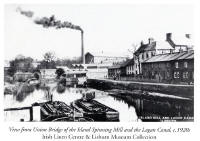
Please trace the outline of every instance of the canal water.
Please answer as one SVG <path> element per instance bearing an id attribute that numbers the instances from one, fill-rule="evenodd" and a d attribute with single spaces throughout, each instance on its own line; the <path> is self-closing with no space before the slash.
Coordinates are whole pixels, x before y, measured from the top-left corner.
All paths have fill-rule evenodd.
<path id="1" fill-rule="evenodd" d="M 119 112 L 119 116 L 120 122 L 124 122 L 147 121 L 193 121 L 194 113 L 194 105 L 193 100 L 190 100 L 178 97 L 171 96 L 164 94 L 153 93 L 146 95 L 131 94 L 126 92 L 127 91 L 119 90 L 113 92 L 100 90 L 89 88 L 68 88 L 58 85 L 57 87 L 56 84 L 51 84 L 46 88 L 38 87 L 40 88 L 35 87 L 33 92 L 27 93 L 23 93 L 16 95 L 4 95 L 4 108 L 12 108 L 27 107 L 32 105 L 33 103 L 38 102 L 38 103 L 45 102 L 50 100 L 50 95 L 53 94 L 52 101 L 60 101 L 65 102 L 68 106 L 72 102 L 82 97 L 82 94 L 88 91 L 95 91 L 95 100 L 116 110 Z M 21 110 L 19 111 L 5 111 L 4 113 L 5 121 L 20 121 L 20 119 L 24 119 L 24 121 L 29 121 L 30 117 L 30 110 Z"/>
<path id="2" fill-rule="evenodd" d="M 52 89 L 53 99 L 55 101 L 62 101 L 69 105 L 70 105 L 70 103 L 77 99 L 79 99 L 82 97 L 82 93 L 86 92 L 87 91 L 95 91 L 95 100 L 114 109 L 118 111 L 120 115 L 120 122 L 130 122 L 139 121 L 134 106 L 131 106 L 122 100 L 119 100 L 119 99 L 109 95 L 107 92 L 102 91 L 89 88 L 67 88 L 61 92 L 58 91 L 56 87 Z M 32 93 L 26 94 L 20 98 L 20 99 L 15 96 L 11 95 L 4 95 L 4 108 L 12 108 L 21 107 L 32 106 L 30 105 L 36 102 L 44 102 L 49 100 L 49 96 L 47 90 L 35 89 Z M 18 121 L 22 118 L 26 120 L 27 122 L 29 118 L 30 119 L 28 111 L 24 110 L 25 111 L 4 112 L 4 117 L 5 121 Z"/>

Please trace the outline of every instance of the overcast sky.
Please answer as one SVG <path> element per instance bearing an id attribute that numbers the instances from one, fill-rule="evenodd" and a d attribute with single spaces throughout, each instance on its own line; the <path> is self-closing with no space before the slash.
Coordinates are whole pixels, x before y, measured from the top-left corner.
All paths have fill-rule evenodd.
<path id="1" fill-rule="evenodd" d="M 45 52 L 50 51 L 55 52 L 56 56 L 60 58 L 77 57 L 81 55 L 81 35 L 79 31 L 68 29 L 43 28 L 41 25 L 37 25 L 33 22 L 33 18 L 28 18 L 16 12 L 16 8 L 19 7 L 24 10 L 30 10 L 34 12 L 34 18 L 39 17 L 55 15 L 56 19 L 64 21 L 68 21 L 76 25 L 81 26 L 84 31 L 84 40 L 85 52 L 110 52 L 114 54 L 128 54 L 128 49 L 132 48 L 132 44 L 140 44 L 141 39 L 142 40 L 147 43 L 148 38 L 152 37 L 156 40 L 165 40 L 165 34 L 169 32 L 181 34 L 189 33 L 193 34 L 193 7 L 189 5 L 155 5 L 149 4 L 151 5 L 5 5 L 5 60 L 12 59 L 17 55 L 20 54 L 31 57 L 35 59 L 42 59 Z"/>

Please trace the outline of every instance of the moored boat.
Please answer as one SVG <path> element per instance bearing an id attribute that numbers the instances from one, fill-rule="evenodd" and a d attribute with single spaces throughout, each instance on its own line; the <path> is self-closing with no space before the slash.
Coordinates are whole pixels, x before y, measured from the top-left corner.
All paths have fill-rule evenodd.
<path id="1" fill-rule="evenodd" d="M 63 102 L 59 101 L 50 101 L 48 102 L 47 102 L 40 104 L 41 108 L 41 120 L 44 121 L 60 121 L 81 122 L 85 122 L 89 121 L 90 122 L 95 121 L 92 119 L 87 117 L 83 117 L 83 114 L 78 112 L 78 111 L 72 108 Z"/>
<path id="2" fill-rule="evenodd" d="M 93 122 L 94 120 L 90 118 L 86 117 L 77 117 L 72 120 L 71 121 L 78 122 Z M 60 117 L 62 118 L 57 118 L 51 121 L 56 122 L 69 121 L 70 121 L 67 117 Z"/>
<path id="3" fill-rule="evenodd" d="M 76 78 L 70 77 L 72 78 L 66 78 L 66 86 L 73 86 L 78 84 L 78 79 Z"/>
<path id="4" fill-rule="evenodd" d="M 52 121 L 58 118 L 61 118 L 66 117 L 64 118 L 70 121 L 73 121 L 73 109 L 69 106 L 63 102 L 59 101 L 47 101 L 49 102 L 42 103 L 40 104 L 41 108 L 41 120 L 44 121 Z"/>
<path id="5" fill-rule="evenodd" d="M 95 93 L 94 92 L 91 92 L 83 94 L 83 98 L 81 99 L 76 100 L 72 103 L 71 104 L 72 107 L 81 113 L 83 113 L 84 118 L 85 117 L 88 117 L 94 119 L 96 121 L 119 121 L 119 112 L 114 109 L 111 108 L 93 99 L 95 97 Z"/>
<path id="6" fill-rule="evenodd" d="M 87 77 L 86 75 L 87 71 L 83 70 L 75 70 L 71 71 L 67 71 L 66 74 L 66 84 L 70 86 L 72 86 L 76 84 L 76 85 L 82 87 L 80 86 L 85 87 L 87 84 Z"/>

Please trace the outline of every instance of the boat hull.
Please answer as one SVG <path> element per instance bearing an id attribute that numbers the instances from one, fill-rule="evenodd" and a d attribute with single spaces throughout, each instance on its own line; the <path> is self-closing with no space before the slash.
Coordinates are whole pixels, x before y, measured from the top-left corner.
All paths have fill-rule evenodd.
<path id="1" fill-rule="evenodd" d="M 51 101 L 43 103 L 39 106 L 41 106 L 41 120 L 44 121 L 52 121 L 58 118 L 64 118 L 65 116 L 65 120 L 72 121 L 73 121 L 73 109 L 69 106 L 64 103 L 65 102 L 57 101 Z"/>
<path id="2" fill-rule="evenodd" d="M 71 102 L 71 106 L 81 113 L 83 113 L 84 118 L 85 117 L 88 117 L 94 119 L 94 121 L 119 121 L 119 112 L 105 105 L 100 103 L 95 100 L 85 101 L 81 99 L 80 99 L 78 100 L 77 100 L 72 103 Z"/>

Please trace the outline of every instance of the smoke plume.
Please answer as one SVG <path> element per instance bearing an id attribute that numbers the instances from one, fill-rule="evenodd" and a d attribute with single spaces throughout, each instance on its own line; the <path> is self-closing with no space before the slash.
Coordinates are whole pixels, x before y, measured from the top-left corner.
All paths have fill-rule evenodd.
<path id="1" fill-rule="evenodd" d="M 34 19 L 34 23 L 40 25 L 41 25 L 46 28 L 51 27 L 53 27 L 57 29 L 66 28 L 68 28 L 81 31 L 82 33 L 83 31 L 81 27 L 77 25 L 73 25 L 71 22 L 65 21 L 56 20 L 54 15 L 50 16 L 52 17 L 46 17 L 38 18 Z M 19 6 L 16 10 L 18 12 L 19 10 L 20 14 L 21 14 L 29 18 L 32 18 L 34 14 L 32 11 L 26 11 L 22 10 Z"/>
<path id="2" fill-rule="evenodd" d="M 78 30 L 82 31 L 81 27 L 76 25 L 74 25 L 71 23 L 67 21 L 61 22 L 60 20 L 56 20 L 54 15 L 52 15 L 52 16 L 48 18 L 49 17 L 44 17 L 40 19 L 36 19 L 33 21 L 37 24 L 42 25 L 42 26 L 47 28 L 50 27 L 55 27 L 57 29 L 64 28 L 68 28 L 76 30 Z"/>
<path id="3" fill-rule="evenodd" d="M 32 11 L 26 11 L 22 10 L 19 6 L 16 10 L 18 12 L 19 10 L 20 14 L 21 14 L 27 17 L 32 18 L 34 14 Z"/>

